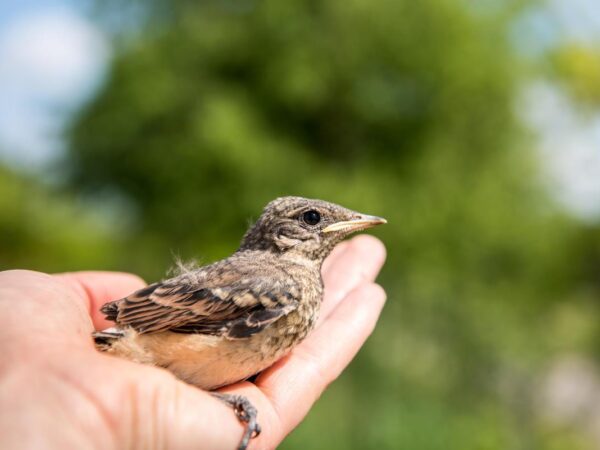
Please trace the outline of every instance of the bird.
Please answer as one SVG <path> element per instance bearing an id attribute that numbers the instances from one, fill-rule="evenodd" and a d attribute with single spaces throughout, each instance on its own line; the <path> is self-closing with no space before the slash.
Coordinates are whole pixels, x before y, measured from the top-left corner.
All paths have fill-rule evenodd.
<path id="1" fill-rule="evenodd" d="M 335 246 L 351 233 L 385 223 L 386 219 L 360 213 L 323 200 L 288 196 L 277 198 L 266 205 L 258 220 L 246 232 L 237 251 L 227 258 L 202 267 L 181 267 L 175 276 L 149 285 L 121 299 L 105 304 L 100 310 L 115 326 L 92 334 L 98 350 L 136 362 L 165 368 L 183 381 L 209 391 L 250 378 L 272 365 L 299 344 L 315 326 L 323 296 L 322 263 Z M 233 407 L 238 419 L 246 423 L 246 428 L 238 449 L 246 449 L 250 439 L 260 434 L 256 408 L 243 396 L 214 393 L 216 397 Z"/>

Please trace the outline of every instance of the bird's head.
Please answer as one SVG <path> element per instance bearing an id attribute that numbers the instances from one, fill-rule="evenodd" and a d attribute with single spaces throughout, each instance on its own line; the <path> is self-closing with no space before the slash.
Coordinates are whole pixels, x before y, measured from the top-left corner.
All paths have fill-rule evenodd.
<path id="1" fill-rule="evenodd" d="M 267 205 L 258 220 L 248 231 L 243 239 L 240 250 L 271 250 L 277 252 L 294 252 L 314 260 L 322 261 L 331 251 L 335 245 L 351 233 L 378 225 L 386 223 L 385 219 L 356 212 L 335 204 L 319 200 L 296 197 L 282 197 L 274 200 Z"/>

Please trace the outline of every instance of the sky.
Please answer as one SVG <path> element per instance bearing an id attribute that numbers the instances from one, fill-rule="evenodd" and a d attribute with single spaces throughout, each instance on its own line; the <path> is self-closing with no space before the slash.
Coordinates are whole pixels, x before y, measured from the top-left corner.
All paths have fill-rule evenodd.
<path id="1" fill-rule="evenodd" d="M 1 0 L 0 6 L 0 160 L 16 168 L 29 171 L 42 171 L 62 153 L 65 145 L 60 133 L 70 115 L 90 97 L 101 84 L 111 59 L 111 49 L 108 39 L 86 15 L 80 0 Z M 600 221 L 600 115 L 583 117 L 558 88 L 539 79 L 526 89 L 519 107 L 523 119 L 537 135 L 541 167 L 547 175 L 549 188 L 566 209 L 584 220 Z M 523 22 L 518 44 L 526 51 L 533 49 L 532 42 L 547 46 L 560 36 L 566 36 L 573 40 L 600 44 L 600 0 L 551 0 L 548 7 L 535 13 Z"/>
<path id="2" fill-rule="evenodd" d="M 524 91 L 521 101 L 517 103 L 519 115 L 537 137 L 537 148 L 542 171 L 546 176 L 547 186 L 551 193 L 565 209 L 584 221 L 600 222 L 600 113 L 592 114 L 582 113 L 558 87 L 553 85 L 547 80 L 534 80 Z M 549 7 L 539 10 L 522 22 L 521 26 L 525 28 L 521 34 L 522 46 L 526 51 L 536 53 L 535 40 L 542 48 L 552 46 L 560 39 L 600 47 L 600 0 L 550 0 Z"/>
<path id="3" fill-rule="evenodd" d="M 547 187 L 557 200 L 576 216 L 586 221 L 595 222 L 600 220 L 600 113 L 590 116 L 581 114 L 565 94 L 551 84 L 541 81 L 528 86 L 521 104 L 523 120 L 527 123 L 537 136 L 538 153 L 542 167 L 547 176 Z"/>
<path id="4" fill-rule="evenodd" d="M 110 59 L 110 48 L 106 37 L 88 20 L 80 9 L 67 1 L 8 0 L 0 2 L 0 100 L 0 158 L 10 164 L 29 169 L 40 169 L 62 151 L 64 144 L 61 138 L 61 131 L 66 119 L 92 94 L 101 82 Z"/>

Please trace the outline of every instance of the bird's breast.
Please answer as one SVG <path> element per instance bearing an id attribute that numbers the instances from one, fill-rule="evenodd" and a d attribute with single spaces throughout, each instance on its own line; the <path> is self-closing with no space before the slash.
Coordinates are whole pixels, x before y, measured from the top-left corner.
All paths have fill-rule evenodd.
<path id="1" fill-rule="evenodd" d="M 289 350 L 303 340 L 314 327 L 318 319 L 323 295 L 323 289 L 319 274 L 319 279 L 313 279 L 311 283 L 306 283 L 302 288 L 302 295 L 297 308 L 274 323 L 265 337 L 265 345 L 283 352 Z"/>

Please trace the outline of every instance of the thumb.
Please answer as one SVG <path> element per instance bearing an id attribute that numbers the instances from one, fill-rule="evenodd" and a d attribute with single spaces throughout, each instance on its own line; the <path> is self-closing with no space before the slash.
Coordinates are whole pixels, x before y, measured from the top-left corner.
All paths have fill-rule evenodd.
<path id="1" fill-rule="evenodd" d="M 74 290 L 70 289 L 61 281 L 43 273 L 23 270 L 0 271 L 0 315 L 3 319 L 3 325 L 0 329 L 0 342 L 23 343 L 27 342 L 37 345 L 41 341 L 46 342 L 50 341 L 59 342 L 86 342 L 89 346 L 89 334 L 92 329 L 92 324 L 87 309 L 85 299 L 80 298 Z"/>

